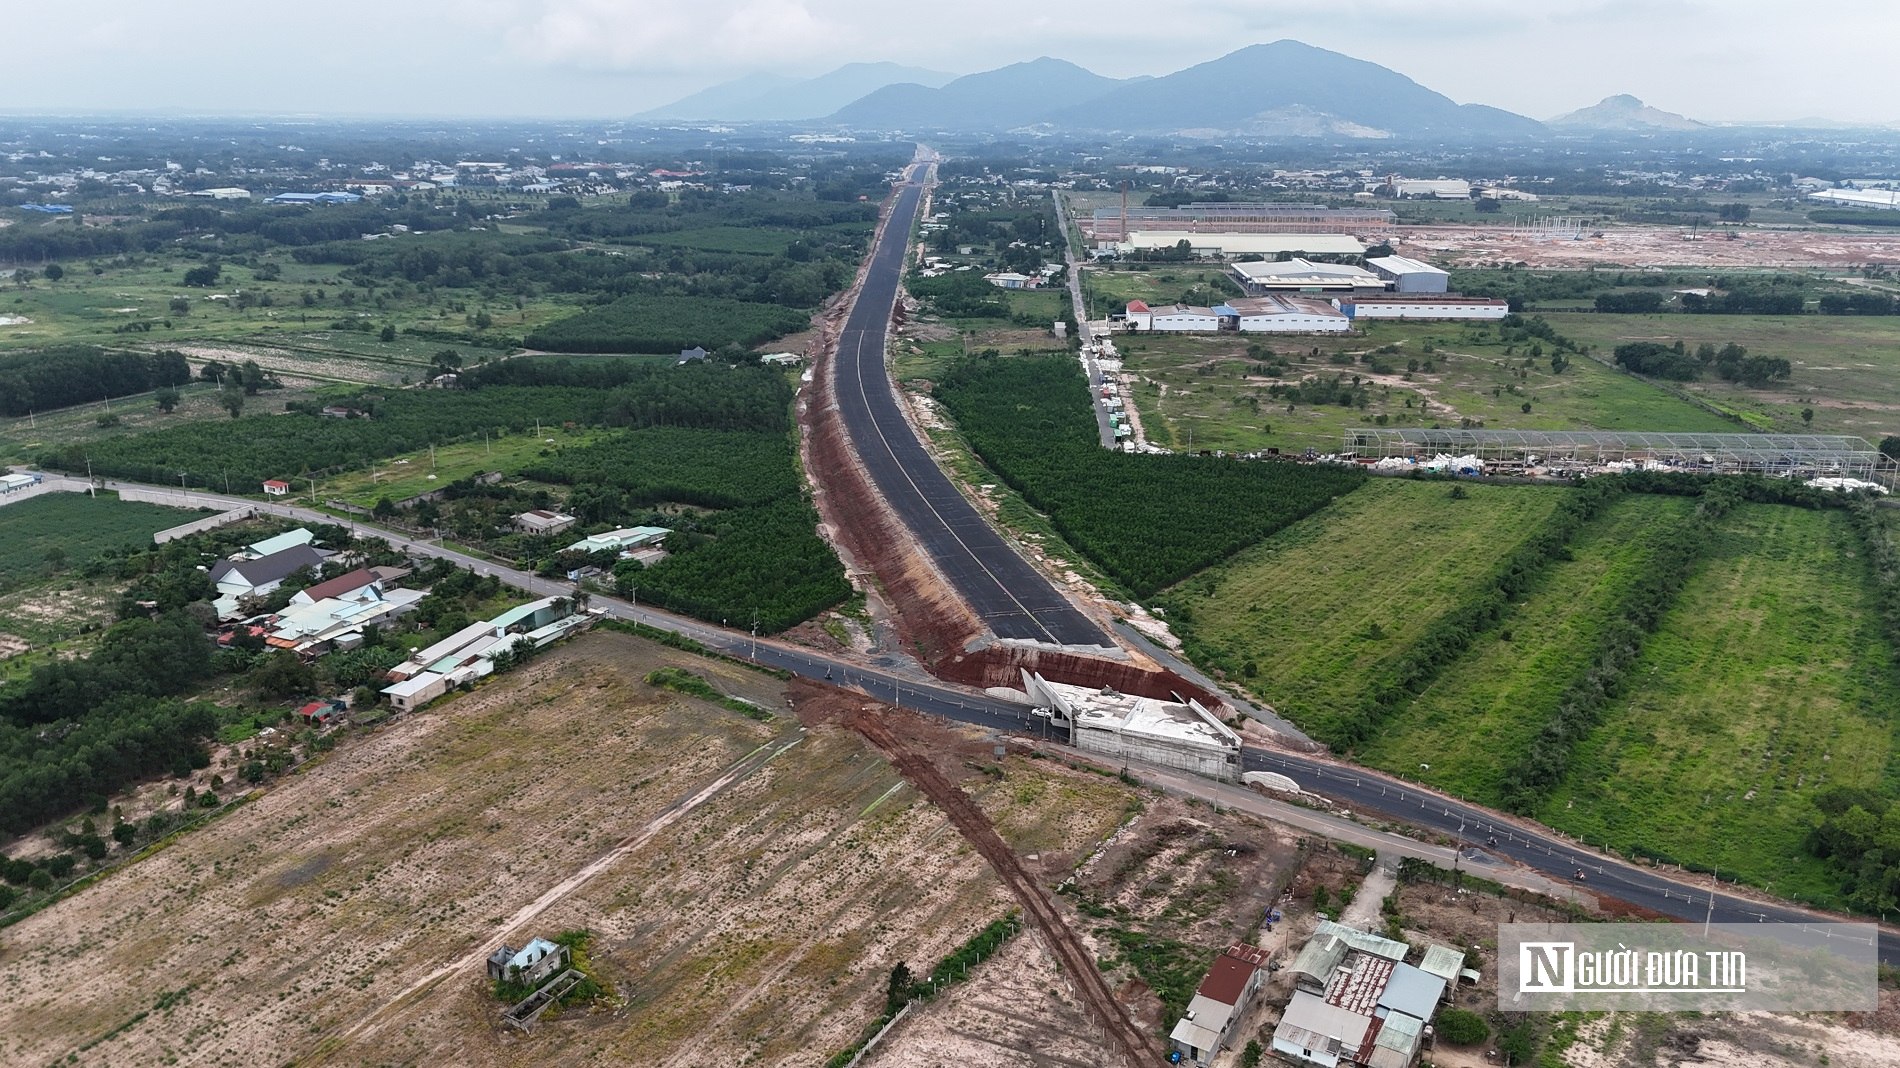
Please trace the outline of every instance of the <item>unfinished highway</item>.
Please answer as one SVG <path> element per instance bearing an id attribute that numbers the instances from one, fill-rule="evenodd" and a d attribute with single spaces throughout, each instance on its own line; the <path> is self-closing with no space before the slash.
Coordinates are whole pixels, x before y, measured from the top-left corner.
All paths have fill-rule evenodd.
<path id="1" fill-rule="evenodd" d="M 846 438 L 874 487 L 949 584 L 997 638 L 1073 648 L 1114 648 L 1114 642 L 1002 538 L 961 494 L 918 438 L 904 414 L 886 366 L 888 335 L 908 242 L 923 191 L 922 184 L 906 183 L 900 186 L 835 351 L 836 394 Z"/>

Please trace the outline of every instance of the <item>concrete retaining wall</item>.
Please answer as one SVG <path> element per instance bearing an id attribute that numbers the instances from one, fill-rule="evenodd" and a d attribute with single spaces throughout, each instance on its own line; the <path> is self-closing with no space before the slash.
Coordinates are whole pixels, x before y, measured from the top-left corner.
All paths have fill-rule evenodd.
<path id="1" fill-rule="evenodd" d="M 1212 746 L 1198 746 L 1185 743 L 1171 744 L 1164 740 L 1144 737 L 1134 737 L 1118 732 L 1080 727 L 1073 732 L 1073 743 L 1080 749 L 1116 758 L 1146 762 L 1190 772 L 1202 776 L 1229 781 L 1235 780 L 1240 772 L 1237 761 L 1230 763 L 1231 752 Z"/>

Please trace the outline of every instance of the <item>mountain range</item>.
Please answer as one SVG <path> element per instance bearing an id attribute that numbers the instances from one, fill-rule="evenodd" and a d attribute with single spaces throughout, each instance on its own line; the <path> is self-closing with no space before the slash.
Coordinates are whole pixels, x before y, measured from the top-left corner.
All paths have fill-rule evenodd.
<path id="1" fill-rule="evenodd" d="M 1615 131 L 1669 130 L 1675 131 L 1708 129 L 1707 124 L 1650 106 L 1634 96 L 1624 94 L 1607 97 L 1598 104 L 1546 120 L 1551 127 Z"/>
<path id="2" fill-rule="evenodd" d="M 709 88 L 635 117 L 650 120 L 713 120 L 747 122 L 799 121 L 821 118 L 887 86 L 905 84 L 928 90 L 950 83 L 956 75 L 892 63 L 850 63 L 821 76 L 805 79 L 769 74 L 754 74 Z"/>
<path id="3" fill-rule="evenodd" d="M 809 81 L 757 75 L 708 89 L 639 117 L 744 121 L 811 120 L 860 129 L 917 132 L 973 132 L 1048 127 L 1107 132 L 1214 137 L 1255 136 L 1494 138 L 1536 136 L 1545 130 L 1538 122 L 1497 108 L 1458 103 L 1383 66 L 1290 40 L 1252 46 L 1160 78 L 1109 79 L 1069 62 L 1048 57 L 954 79 L 886 64 L 857 64 Z M 863 87 L 855 96 L 842 96 L 847 89 Z"/>

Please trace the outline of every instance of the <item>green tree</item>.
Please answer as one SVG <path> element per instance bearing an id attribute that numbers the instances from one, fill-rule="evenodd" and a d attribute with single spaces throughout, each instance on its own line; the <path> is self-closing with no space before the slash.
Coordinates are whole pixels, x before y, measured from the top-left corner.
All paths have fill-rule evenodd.
<path id="1" fill-rule="evenodd" d="M 311 691 L 315 685 L 315 677 L 313 669 L 292 652 L 280 650 L 269 655 L 261 666 L 252 672 L 249 681 L 257 691 L 270 697 L 285 698 Z"/>
<path id="2" fill-rule="evenodd" d="M 1484 1042 L 1490 1036 L 1490 1028 L 1478 1014 L 1463 1009 L 1449 1008 L 1441 1012 L 1438 1018 L 1438 1033 L 1446 1041 L 1455 1045 L 1468 1046 Z"/>
<path id="3" fill-rule="evenodd" d="M 46 265 L 43 270 L 44 277 L 49 281 L 56 282 L 63 278 L 65 272 L 61 266 L 56 263 Z"/>
<path id="4" fill-rule="evenodd" d="M 1241 1068 L 1257 1068 L 1264 1056 L 1264 1050 L 1260 1043 L 1257 1039 L 1250 1039 L 1243 1050 L 1240 1059 Z"/>
<path id="5" fill-rule="evenodd" d="M 1883 437 L 1878 447 L 1879 451 L 1890 458 L 1900 461 L 1900 435 L 1888 435 Z"/>
<path id="6" fill-rule="evenodd" d="M 130 848 L 137 836 L 137 825 L 130 823 L 121 822 L 115 825 L 112 832 L 112 837 L 124 848 Z"/>
<path id="7" fill-rule="evenodd" d="M 379 336 L 380 341 L 387 343 L 392 342 L 396 339 L 397 333 L 393 324 L 386 324 L 381 330 Z"/>
<path id="8" fill-rule="evenodd" d="M 192 303 L 190 299 L 182 296 L 171 298 L 169 305 L 171 313 L 175 316 L 183 317 L 190 315 Z"/>
<path id="9" fill-rule="evenodd" d="M 1800 413 L 1800 416 L 1805 427 L 1811 425 L 1814 415 L 1812 407 L 1804 407 Z"/>
<path id="10" fill-rule="evenodd" d="M 228 386 L 220 391 L 219 403 L 229 412 L 232 419 L 241 418 L 246 399 L 244 390 L 234 381 L 232 385 Z"/>
<path id="11" fill-rule="evenodd" d="M 1528 1063 L 1536 1048 L 1536 1036 L 1531 1023 L 1527 1018 L 1502 1034 L 1498 1040 L 1497 1047 L 1504 1055 L 1506 1067 Z"/>
<path id="12" fill-rule="evenodd" d="M 175 410 L 180 400 L 180 396 L 176 388 L 169 386 L 164 386 L 155 391 L 154 396 L 155 404 L 162 413 L 170 413 Z"/>
<path id="13" fill-rule="evenodd" d="M 42 868 L 35 868 L 28 880 L 28 886 L 32 889 L 39 891 L 47 891 L 53 887 L 54 879 L 50 872 Z"/>
<path id="14" fill-rule="evenodd" d="M 885 1014 L 891 1015 L 902 1009 L 913 997 L 915 982 L 907 963 L 900 961 L 891 970 L 887 983 Z"/>

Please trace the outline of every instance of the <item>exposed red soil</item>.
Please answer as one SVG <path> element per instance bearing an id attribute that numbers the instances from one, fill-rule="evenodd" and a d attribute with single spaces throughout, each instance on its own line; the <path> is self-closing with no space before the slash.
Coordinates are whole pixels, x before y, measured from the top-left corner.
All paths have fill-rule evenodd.
<path id="1" fill-rule="evenodd" d="M 901 775 L 945 813 L 966 841 L 987 861 L 1041 931 L 1080 997 L 1131 1064 L 1149 1063 L 1161 1054 L 1150 1038 L 1130 1018 L 1101 973 L 1081 936 L 1072 928 L 1033 875 L 1029 873 L 980 808 L 953 780 L 970 741 L 933 725 L 926 718 L 857 699 L 808 692 L 826 689 L 810 683 L 794 683 L 794 691 L 807 690 L 809 697 L 798 702 L 804 719 L 838 722 L 863 736 L 885 754 Z M 940 766 L 940 761 L 951 761 L 952 771 Z"/>

